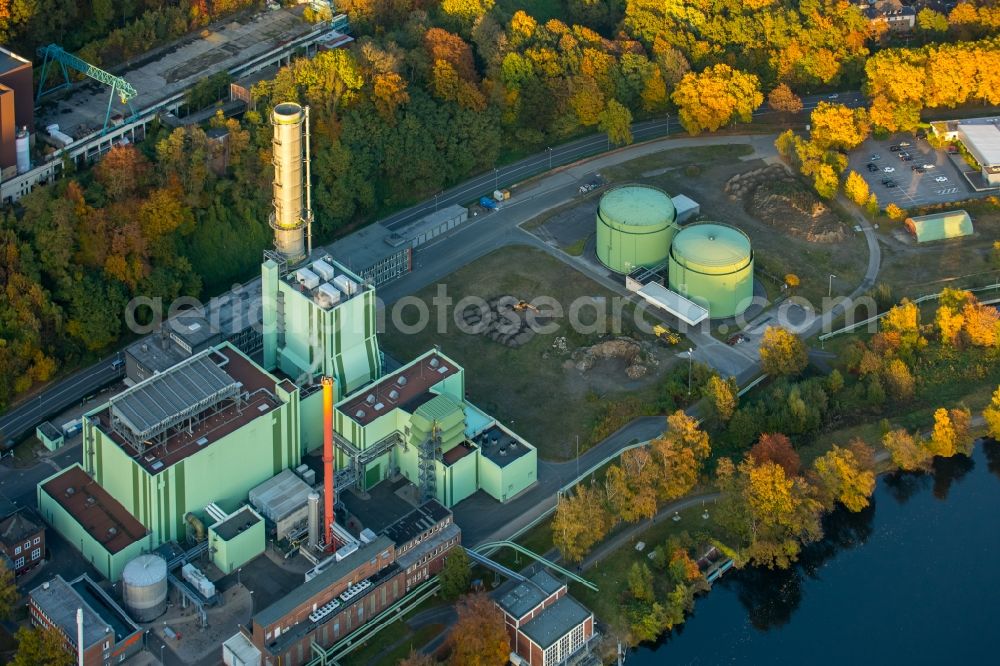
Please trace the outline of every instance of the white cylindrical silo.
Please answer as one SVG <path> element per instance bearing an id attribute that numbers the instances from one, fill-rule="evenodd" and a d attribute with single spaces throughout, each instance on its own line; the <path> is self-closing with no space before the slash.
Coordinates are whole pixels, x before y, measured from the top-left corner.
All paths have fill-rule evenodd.
<path id="1" fill-rule="evenodd" d="M 127 609 L 137 622 L 147 622 L 165 613 L 167 601 L 167 565 L 162 557 L 152 554 L 143 554 L 127 563 L 122 574 L 123 590 L 123 600 Z"/>
<path id="2" fill-rule="evenodd" d="M 320 495 L 316 492 L 310 492 L 307 498 L 308 506 L 308 543 L 311 549 L 318 546 L 320 535 Z"/>
<path id="3" fill-rule="evenodd" d="M 22 127 L 16 134 L 16 156 L 17 174 L 23 174 L 30 170 L 30 138 L 26 127 Z"/>

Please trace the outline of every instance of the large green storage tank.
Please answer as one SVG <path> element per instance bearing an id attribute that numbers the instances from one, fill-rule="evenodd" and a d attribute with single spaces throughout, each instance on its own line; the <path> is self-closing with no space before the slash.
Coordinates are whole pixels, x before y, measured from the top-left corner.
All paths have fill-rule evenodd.
<path id="1" fill-rule="evenodd" d="M 639 267 L 653 267 L 663 263 L 667 257 L 671 241 L 677 232 L 675 208 L 669 195 L 655 187 L 634 184 L 616 187 L 605 193 L 601 199 L 596 216 L 596 252 L 601 263 L 615 272 L 626 274 Z"/>
<path id="2" fill-rule="evenodd" d="M 668 278 L 670 289 L 707 308 L 711 318 L 715 319 L 735 316 L 743 312 L 751 303 L 753 296 L 753 254 L 750 240 L 744 232 L 732 226 L 715 223 L 700 223 L 684 227 L 673 239 L 668 264 Z"/>

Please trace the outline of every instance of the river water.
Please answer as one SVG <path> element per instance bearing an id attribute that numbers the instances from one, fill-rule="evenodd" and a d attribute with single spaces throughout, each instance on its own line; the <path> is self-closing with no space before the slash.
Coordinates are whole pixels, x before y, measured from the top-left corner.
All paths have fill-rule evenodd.
<path id="1" fill-rule="evenodd" d="M 695 611 L 682 626 L 653 645 L 630 652 L 626 666 L 744 664 L 1000 664 L 1000 443 L 988 442 L 977 446 L 973 456 L 937 461 L 934 474 L 881 476 L 871 507 L 857 515 L 839 510 L 825 520 L 825 539 L 807 549 L 797 566 L 787 571 L 750 570 L 731 572 L 696 602 Z"/>

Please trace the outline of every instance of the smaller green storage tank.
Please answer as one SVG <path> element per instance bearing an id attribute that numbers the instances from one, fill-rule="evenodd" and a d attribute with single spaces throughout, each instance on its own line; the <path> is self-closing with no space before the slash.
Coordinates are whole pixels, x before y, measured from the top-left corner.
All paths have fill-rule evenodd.
<path id="1" fill-rule="evenodd" d="M 602 264 L 618 273 L 626 274 L 639 267 L 654 267 L 666 261 L 671 241 L 677 232 L 676 211 L 670 196 L 660 189 L 645 185 L 631 184 L 614 188 L 605 193 L 600 201 L 596 217 L 596 254 Z"/>
<path id="2" fill-rule="evenodd" d="M 742 313 L 751 303 L 753 296 L 753 254 L 750 240 L 743 231 L 731 226 L 715 223 L 701 223 L 683 227 L 673 239 L 668 264 L 668 279 L 670 289 L 707 308 L 712 319 L 732 317 Z"/>

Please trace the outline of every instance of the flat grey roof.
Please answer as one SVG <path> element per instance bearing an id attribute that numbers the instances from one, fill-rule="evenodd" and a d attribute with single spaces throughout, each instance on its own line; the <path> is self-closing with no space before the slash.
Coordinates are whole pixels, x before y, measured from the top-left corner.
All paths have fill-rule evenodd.
<path id="1" fill-rule="evenodd" d="M 71 584 L 64 580 L 60 575 L 56 575 L 53 579 L 34 588 L 30 593 L 31 599 L 50 621 L 57 626 L 68 636 L 71 643 L 76 646 L 77 631 L 76 612 L 78 608 L 83 608 L 84 643 L 86 648 L 109 638 L 116 642 L 136 628 L 123 625 L 122 618 L 106 618 L 101 615 L 104 610 L 99 604 L 95 607 L 77 591 L 77 584 L 86 581 L 93 585 L 86 576 L 77 579 Z"/>
<path id="2" fill-rule="evenodd" d="M 45 421 L 36 428 L 46 437 L 51 440 L 55 440 L 63 436 L 62 432 L 49 421 Z"/>
<path id="3" fill-rule="evenodd" d="M 211 528 L 222 540 L 229 541 L 250 527 L 260 522 L 260 517 L 248 506 L 244 506 L 232 514 L 224 521 L 211 526 Z"/>
<path id="4" fill-rule="evenodd" d="M 498 592 L 497 602 L 508 614 L 516 618 L 522 617 L 540 604 L 549 596 L 554 593 L 564 585 L 542 569 L 525 581 L 516 582 L 512 581 Z"/>
<path id="5" fill-rule="evenodd" d="M 173 425 L 196 415 L 224 399 L 235 397 L 240 393 L 241 384 L 224 371 L 212 357 L 213 351 L 206 350 L 163 372 L 147 379 L 110 400 L 109 404 L 113 425 L 121 424 L 130 432 L 134 443 L 154 438 Z M 123 436 L 127 434 L 116 428 Z"/>
<path id="6" fill-rule="evenodd" d="M 473 440 L 479 447 L 482 455 L 499 467 L 503 468 L 532 450 L 527 443 L 514 436 L 496 424 L 485 431 L 476 436 Z"/>
<path id="7" fill-rule="evenodd" d="M 377 556 L 380 552 L 393 546 L 392 540 L 385 536 L 379 536 L 375 541 L 360 546 L 358 550 L 338 562 L 331 563 L 321 574 L 295 588 L 285 596 L 255 615 L 252 621 L 261 626 L 267 626 L 280 620 L 298 607 L 351 573 L 363 562 Z"/>
<path id="8" fill-rule="evenodd" d="M 264 516 L 273 522 L 277 522 L 304 506 L 312 489 L 305 482 L 289 469 L 283 471 L 252 489 L 249 493 L 249 500 Z"/>
<path id="9" fill-rule="evenodd" d="M 566 594 L 548 607 L 539 615 L 521 627 L 521 631 L 543 650 L 549 647 L 586 620 L 592 613 L 571 597 Z"/>
<path id="10" fill-rule="evenodd" d="M 964 141 L 967 147 L 984 167 L 1000 165 L 1000 128 L 994 123 L 976 123 L 962 122 L 958 123 L 958 129 L 964 136 Z"/>

